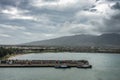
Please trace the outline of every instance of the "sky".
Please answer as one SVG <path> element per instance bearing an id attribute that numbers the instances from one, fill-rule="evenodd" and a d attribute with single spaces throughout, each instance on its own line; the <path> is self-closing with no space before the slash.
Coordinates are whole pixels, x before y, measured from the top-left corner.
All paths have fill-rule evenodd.
<path id="1" fill-rule="evenodd" d="M 64 36 L 75 35 L 83 34 L 98 35 L 106 33 L 119 33 L 120 31 L 120 0 L 0 0 L 0 44 L 18 44 L 23 43 L 48 39 Z"/>

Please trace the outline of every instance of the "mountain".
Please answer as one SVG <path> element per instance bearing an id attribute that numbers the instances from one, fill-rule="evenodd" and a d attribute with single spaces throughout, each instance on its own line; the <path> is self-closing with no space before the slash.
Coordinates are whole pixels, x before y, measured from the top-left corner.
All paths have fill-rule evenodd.
<path id="1" fill-rule="evenodd" d="M 89 46 L 104 47 L 102 46 L 107 47 L 120 47 L 120 34 L 112 33 L 110 34 L 103 34 L 99 36 L 91 35 L 80 35 L 68 36 L 52 39 L 40 41 L 36 41 L 28 43 L 23 44 L 26 45 L 33 45 L 48 46 L 59 46 L 63 47 L 64 46 L 76 47 L 80 46 L 78 47 L 85 46 Z"/>

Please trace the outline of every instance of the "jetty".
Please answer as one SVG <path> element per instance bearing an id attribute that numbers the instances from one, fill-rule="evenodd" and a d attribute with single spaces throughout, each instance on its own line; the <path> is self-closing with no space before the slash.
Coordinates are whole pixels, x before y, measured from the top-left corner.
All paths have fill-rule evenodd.
<path id="1" fill-rule="evenodd" d="M 0 68 L 13 67 L 47 67 L 62 68 L 68 68 L 75 67 L 79 68 L 88 69 L 92 68 L 92 64 L 91 66 L 87 60 L 0 60 Z"/>

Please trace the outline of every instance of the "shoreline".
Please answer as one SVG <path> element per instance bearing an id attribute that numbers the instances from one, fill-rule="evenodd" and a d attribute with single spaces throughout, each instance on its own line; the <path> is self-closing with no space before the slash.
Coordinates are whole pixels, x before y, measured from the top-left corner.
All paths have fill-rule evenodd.
<path id="1" fill-rule="evenodd" d="M 13 54 L 15 55 L 11 55 L 7 57 L 6 56 L 6 60 L 10 60 L 15 57 L 18 56 L 25 55 L 23 54 Z"/>
<path id="2" fill-rule="evenodd" d="M 21 56 L 21 55 L 25 55 L 25 54 L 32 54 L 32 53 L 17 53 L 17 54 L 11 54 L 11 55 L 7 55 L 2 58 L 1 58 L 1 60 L 9 60 L 12 59 L 13 57 L 15 57 L 15 56 Z M 120 54 L 120 53 L 99 53 L 99 52 L 69 52 L 70 53 L 73 54 L 73 53 L 93 53 L 93 54 Z M 40 52 L 40 54 L 45 54 L 45 53 L 58 53 L 58 54 L 62 52 Z M 63 52 L 63 53 L 67 54 L 68 52 Z M 37 53 L 35 53 L 36 55 Z M 39 54 L 39 53 L 38 53 Z"/>

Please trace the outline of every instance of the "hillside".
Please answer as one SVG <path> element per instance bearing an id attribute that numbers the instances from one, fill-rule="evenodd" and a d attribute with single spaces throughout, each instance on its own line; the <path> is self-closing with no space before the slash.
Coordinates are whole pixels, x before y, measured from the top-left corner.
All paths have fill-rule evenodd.
<path id="1" fill-rule="evenodd" d="M 95 47 L 100 46 L 100 47 L 104 46 L 115 47 L 119 47 L 120 45 L 120 34 L 110 33 L 112 34 L 103 34 L 99 36 L 89 35 L 80 35 L 68 36 L 52 39 L 40 41 L 36 41 L 28 43 L 23 44 L 26 45 L 34 45 L 49 46 L 69 46 L 73 47 L 82 46 L 97 46 Z"/>

